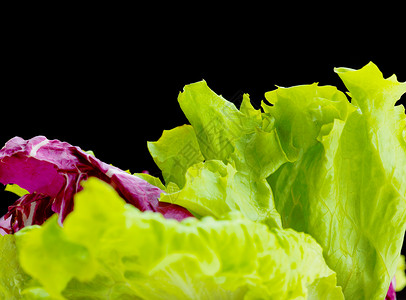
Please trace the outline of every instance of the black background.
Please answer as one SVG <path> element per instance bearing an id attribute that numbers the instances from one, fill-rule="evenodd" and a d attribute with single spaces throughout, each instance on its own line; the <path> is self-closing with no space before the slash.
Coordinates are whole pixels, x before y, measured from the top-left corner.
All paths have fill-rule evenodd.
<path id="1" fill-rule="evenodd" d="M 108 9 L 102 13 L 92 12 L 63 15 L 58 12 L 29 18 L 16 16 L 6 27 L 2 39 L 1 70 L 1 94 L 0 145 L 16 135 L 28 139 L 37 135 L 44 135 L 51 139 L 59 139 L 88 150 L 93 150 L 99 159 L 135 173 L 147 169 L 154 175 L 160 174 L 148 152 L 146 142 L 158 140 L 163 130 L 187 123 L 177 103 L 177 97 L 184 85 L 205 79 L 212 90 L 239 105 L 243 93 L 249 93 L 254 106 L 258 107 L 266 92 L 278 86 L 289 86 L 317 82 L 321 85 L 334 85 L 344 92 L 345 88 L 333 70 L 334 67 L 360 68 L 370 61 L 376 63 L 386 77 L 396 73 L 400 82 L 406 80 L 405 44 L 396 32 L 391 36 L 376 30 L 377 26 L 371 23 L 364 23 L 356 31 L 343 28 L 328 17 L 308 25 L 306 19 L 292 24 L 292 18 L 282 15 L 275 22 L 260 16 L 258 24 L 248 27 L 243 15 L 231 15 L 232 19 L 221 26 L 215 21 L 222 16 L 211 14 L 194 23 L 194 16 L 182 19 L 182 13 L 164 18 L 138 10 L 128 14 L 113 12 L 109 14 Z M 4 192 L 1 206 L 4 211 L 11 200 Z"/>

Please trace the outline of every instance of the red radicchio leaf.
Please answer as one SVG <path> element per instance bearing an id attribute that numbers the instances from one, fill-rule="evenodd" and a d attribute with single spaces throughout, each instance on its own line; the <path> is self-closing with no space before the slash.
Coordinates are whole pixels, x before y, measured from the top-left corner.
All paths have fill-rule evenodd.
<path id="1" fill-rule="evenodd" d="M 395 292 L 396 282 L 395 278 L 394 276 L 390 284 L 387 294 L 385 298 L 385 300 L 396 300 L 396 290 Z"/>
<path id="2" fill-rule="evenodd" d="M 16 201 L 13 205 L 9 207 L 8 213 L 3 217 L 7 222 L 7 228 L 9 232 L 8 233 L 16 232 L 17 231 L 25 226 L 34 225 L 39 225 L 49 218 L 53 213 L 51 207 L 52 201 L 51 197 L 43 194 L 39 194 L 34 192 L 34 193 L 25 195 Z"/>
<path id="3" fill-rule="evenodd" d="M 11 138 L 0 151 L 0 182 L 4 184 L 14 183 L 27 190 L 31 193 L 22 197 L 11 206 L 7 214 L 0 219 L 0 234 L 16 232 L 26 226 L 36 224 L 41 224 L 54 213 L 58 213 L 60 224 L 73 209 L 73 196 L 82 189 L 80 183 L 89 177 L 94 176 L 112 185 L 122 198 L 142 211 L 152 211 L 162 213 L 165 217 L 180 220 L 193 216 L 186 209 L 174 204 L 159 203 L 158 198 L 163 191 L 142 179 L 101 161 L 92 155 L 88 154 L 79 148 L 58 140 L 49 140 L 43 136 L 38 136 L 26 141 L 19 137 Z"/>

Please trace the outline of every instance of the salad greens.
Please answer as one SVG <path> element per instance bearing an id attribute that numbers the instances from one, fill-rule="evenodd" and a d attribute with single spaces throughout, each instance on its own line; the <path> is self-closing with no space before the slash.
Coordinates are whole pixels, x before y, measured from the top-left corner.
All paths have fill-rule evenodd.
<path id="1" fill-rule="evenodd" d="M 226 211 L 238 210 L 254 221 L 264 221 L 264 211 L 272 212 L 275 208 L 281 217 L 283 228 L 288 227 L 311 234 L 323 248 L 327 264 L 337 272 L 338 282 L 348 299 L 382 299 L 385 295 L 395 271 L 404 236 L 406 215 L 406 119 L 403 106 L 394 106 L 406 89 L 406 83 L 399 83 L 394 75 L 385 80 L 377 67 L 371 63 L 359 70 L 340 68 L 335 70 L 349 90 L 351 104 L 342 92 L 331 86 L 306 85 L 289 88 L 279 88 L 264 95 L 270 104 L 262 103 L 263 112 L 254 109 L 245 94 L 240 110 L 212 92 L 204 81 L 187 86 L 178 98 L 181 107 L 195 131 L 200 150 L 206 161 L 191 167 L 185 172 L 186 185 L 177 193 L 161 196 L 161 201 L 171 201 L 189 209 L 193 213 L 217 217 Z M 183 148 L 175 149 L 161 139 L 158 143 L 161 153 L 178 151 L 177 155 L 182 155 Z M 150 151 L 158 165 L 165 173 L 167 167 L 159 163 L 159 156 L 150 142 Z M 235 181 L 242 184 L 234 190 Z M 264 199 L 270 199 L 264 206 Z"/>
<path id="2" fill-rule="evenodd" d="M 166 183 L 148 174 L 130 174 L 100 161 L 94 156 L 66 143 L 39 137 L 26 141 L 17 137 L 9 141 L 0 152 L 0 181 L 21 197 L 0 220 L 0 287 L 0 299 L 345 299 L 395 299 L 395 291 L 406 286 L 404 257 L 400 255 L 406 224 L 406 118 L 403 106 L 395 104 L 406 91 L 406 83 L 397 82 L 396 75 L 385 79 L 375 64 L 371 63 L 358 70 L 340 68 L 334 69 L 347 88 L 351 101 L 334 87 L 315 84 L 276 89 L 267 93 L 260 109 L 255 109 L 246 93 L 239 108 L 215 93 L 202 81 L 185 86 L 177 100 L 190 123 L 164 132 L 158 141 L 148 143 L 148 148 Z"/>
<path id="3" fill-rule="evenodd" d="M 325 265 L 321 247 L 310 236 L 287 229 L 270 229 L 266 226 L 249 220 L 238 214 L 230 214 L 218 221 L 208 216 L 202 219 L 188 218 L 181 222 L 165 219 L 161 214 L 141 212 L 133 206 L 125 203 L 111 187 L 98 179 L 90 178 L 84 184 L 84 190 L 78 193 L 75 200 L 75 209 L 66 219 L 62 228 L 58 223 L 56 216 L 52 217 L 41 226 L 28 227 L 18 232 L 15 237 L 21 265 L 31 279 L 25 283 L 24 296 L 30 298 L 51 296 L 55 299 L 76 299 L 81 297 L 85 299 L 179 299 L 233 299 L 244 298 L 249 299 L 290 298 L 307 296 L 342 298 L 341 288 L 336 287 L 336 274 Z"/>
<path id="4" fill-rule="evenodd" d="M 370 64 L 358 71 L 340 68 L 335 70 L 349 90 L 352 105 L 355 109 L 345 118 L 331 120 L 328 134 L 323 133 L 303 140 L 312 146 L 304 148 L 296 161 L 284 165 L 268 178 L 275 197 L 275 204 L 282 217 L 284 226 L 311 234 L 324 249 L 324 256 L 328 265 L 337 272 L 338 281 L 348 299 L 380 299 L 386 293 L 390 281 L 396 269 L 398 257 L 402 246 L 405 228 L 406 206 L 406 143 L 403 135 L 405 131 L 405 122 L 404 107 L 393 105 L 406 90 L 406 84 L 397 83 L 395 76 L 385 80 L 375 65 Z M 312 104 L 303 108 L 301 113 L 306 116 L 311 115 L 316 124 L 330 112 L 330 102 L 323 102 L 314 114 Z M 276 110 L 281 99 L 294 99 L 296 95 L 291 95 L 292 90 L 279 90 L 265 94 L 270 102 L 276 102 L 272 109 Z"/>

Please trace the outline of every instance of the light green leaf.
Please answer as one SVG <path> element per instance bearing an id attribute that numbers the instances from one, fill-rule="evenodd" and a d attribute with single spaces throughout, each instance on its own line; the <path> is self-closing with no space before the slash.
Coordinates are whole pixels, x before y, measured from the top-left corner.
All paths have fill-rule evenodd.
<path id="1" fill-rule="evenodd" d="M 204 159 L 200 151 L 199 146 L 193 127 L 189 125 L 183 125 L 170 130 L 164 130 L 162 135 L 157 142 L 148 142 L 148 148 L 157 166 L 162 170 L 162 174 L 166 183 L 172 182 L 176 183 L 179 187 L 183 187 L 185 180 L 185 174 L 187 169 L 192 165 L 203 161 Z"/>
<path id="2" fill-rule="evenodd" d="M 317 134 L 316 125 L 324 123 L 324 116 L 316 114 L 312 124 L 302 117 L 284 126 L 290 138 L 283 141 L 284 147 L 291 148 L 291 153 L 299 153 L 298 149 L 303 149 L 303 153 L 297 156 L 297 161 L 285 164 L 268 179 L 274 193 L 276 207 L 282 217 L 283 225 L 309 233 L 322 245 L 327 264 L 337 272 L 338 280 L 347 299 L 384 299 L 391 280 L 395 273 L 397 261 L 402 246 L 406 217 L 406 145 L 402 135 L 405 125 L 403 108 L 393 106 L 404 89 L 404 83 L 397 83 L 394 78 L 384 79 L 378 69 L 370 64 L 360 70 L 349 70 L 337 69 L 353 98 L 352 103 L 360 109 L 348 109 L 349 115 L 347 119 L 343 119 L 341 114 L 332 114 L 326 120 L 336 117 L 328 133 L 315 139 Z M 292 108 L 290 104 L 277 102 L 273 110 L 278 112 L 276 117 L 287 115 Z M 300 139 L 294 137 L 303 129 L 295 130 L 296 126 L 303 126 L 302 121 L 308 128 Z M 282 102 L 298 102 L 287 97 Z"/>
<path id="3" fill-rule="evenodd" d="M 370 113 L 384 117 L 386 111 L 392 111 L 395 104 L 406 91 L 406 82 L 400 83 L 397 80 L 396 75 L 392 75 L 389 79 L 384 79 L 382 74 L 378 67 L 373 63 L 371 62 L 359 70 L 350 69 L 348 68 L 335 68 L 335 72 L 340 76 L 349 91 L 352 98 L 352 104 L 360 108 L 364 115 Z"/>
<path id="4" fill-rule="evenodd" d="M 264 179 L 253 180 L 249 175 L 238 171 L 230 164 L 226 165 L 222 162 L 218 160 L 212 160 L 204 163 L 197 164 L 188 169 L 186 176 L 186 183 L 183 189 L 174 192 L 161 195 L 160 201 L 172 203 L 185 207 L 193 213 L 200 216 L 212 216 L 219 219 L 226 214 L 232 211 L 238 211 L 251 220 L 265 223 L 271 226 L 276 226 L 280 227 L 281 224 L 279 215 L 275 209 L 273 201 L 272 192 L 266 180 Z"/>
<path id="5" fill-rule="evenodd" d="M 22 267 L 38 281 L 36 286 L 31 286 L 27 292 L 45 295 L 49 294 L 54 299 L 177 299 L 262 299 L 310 299 L 322 295 L 330 299 L 343 299 L 341 288 L 336 286 L 335 273 L 328 268 L 323 259 L 321 247 L 308 235 L 291 230 L 273 229 L 245 218 L 240 214 L 230 214 L 220 222 L 208 216 L 201 220 L 190 218 L 181 222 L 166 219 L 158 213 L 142 212 L 122 200 L 110 186 L 92 177 L 84 185 L 84 190 L 78 194 L 75 200 L 75 209 L 66 219 L 63 228 L 57 224 L 57 218 L 51 218 L 41 227 L 37 226 L 26 229 L 16 236 Z"/>
<path id="6" fill-rule="evenodd" d="M 272 129 L 269 133 L 258 128 L 253 133 L 244 135 L 235 142 L 235 151 L 230 156 L 229 161 L 232 162 L 237 170 L 249 176 L 251 180 L 259 180 L 267 178 L 271 174 L 275 172 L 282 164 L 288 161 L 285 153 L 282 148 L 278 135 L 275 129 Z"/>
<path id="7" fill-rule="evenodd" d="M 220 161 L 213 160 L 205 163 L 200 163 L 193 166 L 188 169 L 186 175 L 186 182 L 184 188 L 180 190 L 175 190 L 175 192 L 166 194 L 161 194 L 160 201 L 176 204 L 186 208 L 190 211 L 201 216 L 212 216 L 218 218 L 231 211 L 231 210 L 225 201 L 227 178 L 228 174 L 226 165 Z"/>
<path id="8" fill-rule="evenodd" d="M 19 261 L 25 272 L 38 281 L 50 295 L 56 299 L 63 299 L 60 293 L 64 289 L 66 285 L 75 275 L 82 279 L 89 279 L 93 276 L 94 272 L 93 262 L 89 258 L 89 251 L 83 246 L 70 242 L 65 236 L 57 221 L 58 216 L 56 214 L 40 227 L 27 227 L 15 234 L 16 238 L 19 255 Z"/>
<path id="9" fill-rule="evenodd" d="M 30 279 L 30 277 L 24 272 L 19 264 L 18 260 L 17 249 L 15 243 L 15 239 L 13 235 L 0 235 L 0 299 L 16 300 L 21 298 L 21 294 L 22 290 L 26 287 Z"/>
<path id="10" fill-rule="evenodd" d="M 406 268 L 405 257 L 404 255 L 400 255 L 398 260 L 397 267 L 395 274 L 395 280 L 396 282 L 395 289 L 397 292 L 403 290 L 406 286 L 406 277 L 405 270 Z"/>
<path id="11" fill-rule="evenodd" d="M 226 100 L 212 91 L 207 85 L 205 81 L 202 81 L 185 86 L 183 92 L 179 94 L 178 101 L 187 118 L 193 127 L 200 147 L 201 152 L 206 160 L 215 159 L 225 162 L 234 149 L 233 145 L 235 140 L 241 136 L 253 130 L 256 126 L 255 122 L 248 116 L 237 109 L 234 104 Z"/>
<path id="12" fill-rule="evenodd" d="M 336 119 L 345 119 L 350 108 L 345 95 L 334 87 L 330 86 L 318 86 L 316 83 L 311 85 L 305 85 L 288 88 L 279 88 L 265 94 L 266 99 L 274 106 L 269 106 L 264 103 L 262 105 L 265 112 L 271 114 L 275 121 L 275 128 L 283 149 L 289 161 L 295 161 L 301 153 L 317 143 L 317 139 L 321 133 L 325 134 L 326 125 L 331 124 Z M 321 131 L 323 126 L 324 131 Z"/>
<path id="13" fill-rule="evenodd" d="M 5 188 L 5 191 L 8 191 L 13 193 L 20 197 L 25 196 L 23 195 L 29 194 L 29 191 L 20 187 L 16 184 L 7 184 Z"/>
<path id="14" fill-rule="evenodd" d="M 243 94 L 243 98 L 242 102 L 240 106 L 240 111 L 248 117 L 248 120 L 251 120 L 257 124 L 257 126 L 261 126 L 262 122 L 262 114 L 261 110 L 258 109 L 258 110 L 253 107 L 250 101 L 249 95 L 247 94 Z"/>
<path id="15" fill-rule="evenodd" d="M 134 173 L 133 175 L 138 177 L 159 188 L 163 190 L 165 190 L 166 189 L 162 182 L 161 181 L 158 177 L 155 177 L 149 174 L 143 173 Z"/>

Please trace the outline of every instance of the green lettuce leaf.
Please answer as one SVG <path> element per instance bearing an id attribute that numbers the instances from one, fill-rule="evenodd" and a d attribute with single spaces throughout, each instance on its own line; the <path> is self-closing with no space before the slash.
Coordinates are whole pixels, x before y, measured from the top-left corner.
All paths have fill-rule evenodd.
<path id="1" fill-rule="evenodd" d="M 149 174 L 145 173 L 134 173 L 133 175 L 138 177 L 159 188 L 162 190 L 165 190 L 166 188 L 163 184 L 161 180 L 157 177 L 155 177 Z"/>
<path id="2" fill-rule="evenodd" d="M 234 104 L 226 100 L 212 91 L 207 85 L 206 81 L 202 81 L 185 86 L 183 92 L 179 94 L 178 101 L 182 110 L 194 129 L 201 152 L 206 160 L 215 159 L 226 162 L 228 157 L 234 150 L 233 143 L 242 135 L 251 132 L 255 129 L 257 117 L 249 115 L 246 108 L 243 113 L 237 109 Z"/>
<path id="3" fill-rule="evenodd" d="M 288 159 L 281 147 L 275 129 L 272 125 L 273 119 L 268 115 L 263 116 L 260 110 L 256 110 L 251 104 L 248 95 L 244 94 L 240 109 L 212 91 L 207 85 L 205 81 L 187 85 L 179 96 L 178 101 L 186 116 L 192 125 L 184 125 L 163 133 L 162 137 L 156 142 L 148 143 L 150 152 L 157 164 L 161 169 L 167 184 L 176 184 L 179 188 L 161 195 L 160 201 L 181 205 L 197 216 L 212 216 L 219 219 L 224 214 L 234 211 L 238 211 L 252 220 L 263 222 L 271 226 L 281 226 L 280 217 L 274 206 L 273 195 L 266 178 Z M 272 157 L 267 153 L 273 153 Z"/>
<path id="4" fill-rule="evenodd" d="M 294 231 L 268 227 L 250 220 L 237 213 L 231 214 L 219 221 L 207 216 L 201 220 L 191 218 L 180 221 L 166 219 L 157 213 L 141 212 L 121 199 L 110 185 L 91 177 L 84 185 L 84 189 L 75 196 L 75 209 L 66 219 L 62 228 L 54 217 L 48 220 L 41 226 L 26 227 L 15 235 L 21 267 L 37 282 L 22 292 L 34 299 L 228 299 L 320 299 L 343 299 L 341 288 L 336 286 L 336 275 L 325 263 L 320 246 L 308 235 Z"/>
<path id="5" fill-rule="evenodd" d="M 404 289 L 406 285 L 406 279 L 405 268 L 406 270 L 405 256 L 400 254 L 399 259 L 397 264 L 397 268 L 395 274 L 395 279 L 396 285 L 395 289 L 396 291 L 400 291 Z"/>
<path id="6" fill-rule="evenodd" d="M 266 179 L 269 175 L 273 173 L 284 163 L 288 161 L 288 158 L 281 145 L 278 134 L 274 128 L 268 132 L 259 127 L 253 132 L 245 135 L 235 141 L 234 148 L 234 152 L 230 155 L 229 160 L 235 167 L 239 171 L 249 176 L 250 180 L 259 180 Z"/>
<path id="7" fill-rule="evenodd" d="M 25 195 L 30 193 L 27 190 L 20 187 L 16 184 L 7 184 L 5 188 L 5 191 L 8 191 L 13 193 L 20 197 L 24 196 Z"/>
<path id="8" fill-rule="evenodd" d="M 22 290 L 26 287 L 30 279 L 30 278 L 22 269 L 18 261 L 17 249 L 16 247 L 15 240 L 13 235 L 0 235 L 0 299 L 7 299 L 12 300 L 17 299 L 21 299 L 21 294 Z"/>
<path id="9" fill-rule="evenodd" d="M 225 165 L 222 161 L 216 160 L 211 160 L 204 163 L 195 164 L 187 170 L 186 177 L 186 183 L 183 189 L 174 192 L 161 195 L 160 201 L 171 203 L 175 203 L 183 207 L 187 207 L 192 213 L 198 216 L 211 216 L 221 220 L 223 215 L 233 211 L 239 211 L 245 216 L 254 221 L 262 222 L 272 227 L 274 226 L 281 227 L 280 217 L 274 206 L 272 194 L 270 187 L 266 179 L 258 180 L 251 180 L 248 175 L 238 171 L 230 164 Z"/>
<path id="10" fill-rule="evenodd" d="M 335 119 L 345 120 L 348 111 L 352 109 L 343 93 L 331 86 L 318 86 L 316 83 L 311 85 L 304 85 L 287 88 L 279 88 L 265 94 L 266 99 L 273 105 L 269 106 L 263 102 L 262 106 L 265 112 L 269 114 L 276 119 L 274 125 L 281 145 L 289 161 L 296 161 L 301 154 L 309 148 L 317 143 L 317 138 L 328 133 L 332 126 Z"/>
<path id="11" fill-rule="evenodd" d="M 148 142 L 148 148 L 157 166 L 162 170 L 162 174 L 166 183 L 172 182 L 176 184 L 180 187 L 183 187 L 185 182 L 185 174 L 187 169 L 192 165 L 196 163 L 202 162 L 204 158 L 200 151 L 197 139 L 193 127 L 189 125 L 183 125 L 170 130 L 165 130 L 158 142 Z"/>
<path id="12" fill-rule="evenodd" d="M 406 210 L 406 119 L 403 106 L 394 106 L 406 89 L 406 83 L 399 83 L 394 75 L 385 80 L 375 64 L 371 63 L 359 70 L 340 68 L 335 70 L 348 88 L 351 99 L 351 104 L 343 93 L 331 86 L 305 85 L 288 88 L 279 87 L 265 95 L 270 104 L 262 103 L 263 113 L 251 105 L 248 95 L 244 95 L 240 109 L 209 89 L 204 81 L 186 86 L 179 96 L 179 103 L 194 130 L 204 161 L 189 165 L 180 175 L 185 178 L 184 186 L 162 196 L 160 200 L 179 204 L 187 208 L 197 216 L 212 216 L 219 219 L 231 211 L 238 211 L 252 220 L 262 222 L 272 227 L 278 224 L 311 234 L 322 245 L 327 263 L 338 275 L 338 281 L 349 299 L 380 299 L 385 297 L 391 279 L 394 275 L 405 230 Z M 161 144 L 165 148 L 170 146 Z"/>
<path id="13" fill-rule="evenodd" d="M 396 102 L 406 90 L 406 83 L 397 83 L 395 75 L 385 80 L 377 67 L 371 63 L 359 70 L 353 70 L 340 68 L 335 70 L 349 90 L 352 100 L 352 108 L 347 109 L 348 117 L 328 107 L 327 103 L 311 95 L 307 98 L 308 88 L 295 87 L 266 94 L 270 98 L 278 97 L 273 109 L 276 120 L 275 125 L 284 137 L 281 141 L 289 156 L 297 160 L 285 164 L 268 178 L 275 196 L 275 205 L 281 215 L 283 226 L 310 233 L 321 245 L 328 265 L 337 272 L 338 281 L 347 299 L 384 299 L 391 280 L 395 273 L 398 259 L 404 237 L 406 214 L 406 163 L 405 118 L 403 106 L 394 106 Z M 303 95 L 301 99 L 311 99 L 304 110 L 299 112 L 297 101 L 298 88 Z M 318 114 L 308 108 L 319 107 L 329 109 Z M 329 130 L 321 134 L 325 120 L 330 121 Z M 287 117 L 297 108 L 294 117 Z M 284 95 L 278 98 L 281 91 Z M 305 118 L 311 114 L 312 118 Z"/>

